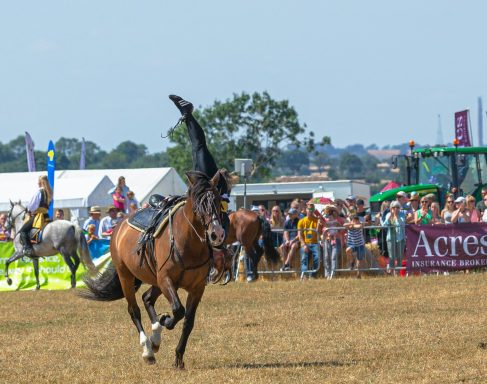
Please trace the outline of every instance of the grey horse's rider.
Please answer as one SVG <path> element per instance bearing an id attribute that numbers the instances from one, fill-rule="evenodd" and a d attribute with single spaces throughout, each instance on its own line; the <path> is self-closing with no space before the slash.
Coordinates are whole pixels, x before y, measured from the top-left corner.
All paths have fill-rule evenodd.
<path id="1" fill-rule="evenodd" d="M 23 246 L 23 252 L 24 256 L 32 257 L 33 253 L 33 249 L 30 239 L 30 232 L 33 227 L 38 228 L 43 228 L 45 221 L 49 220 L 48 209 L 52 199 L 53 193 L 46 175 L 41 175 L 38 180 L 39 189 L 32 197 L 26 208 L 30 214 L 30 218 L 22 227 L 19 232 L 20 240 Z"/>

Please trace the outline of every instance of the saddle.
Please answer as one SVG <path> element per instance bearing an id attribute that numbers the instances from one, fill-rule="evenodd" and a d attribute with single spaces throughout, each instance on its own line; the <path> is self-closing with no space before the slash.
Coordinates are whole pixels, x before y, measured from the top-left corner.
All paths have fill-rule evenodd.
<path id="1" fill-rule="evenodd" d="M 29 234 L 31 243 L 36 245 L 42 241 L 42 235 L 45 228 L 50 222 L 49 218 L 46 214 L 47 210 L 43 210 L 39 209 L 39 212 L 35 214 L 34 222 L 33 223 L 32 228 Z"/>
<path id="2" fill-rule="evenodd" d="M 169 196 L 165 199 L 160 195 L 152 195 L 149 200 L 149 207 L 138 210 L 133 216 L 129 217 L 128 222 L 129 225 L 140 232 L 152 232 L 155 238 L 159 234 L 161 225 L 168 214 L 177 204 L 183 202 L 186 198 L 183 196 Z"/>

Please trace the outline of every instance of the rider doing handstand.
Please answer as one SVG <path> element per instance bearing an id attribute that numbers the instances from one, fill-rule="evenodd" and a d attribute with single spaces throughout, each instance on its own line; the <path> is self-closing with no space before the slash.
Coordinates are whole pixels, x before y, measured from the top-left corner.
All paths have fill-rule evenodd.
<path id="1" fill-rule="evenodd" d="M 53 194 L 46 174 L 39 177 L 38 182 L 39 189 L 31 199 L 26 208 L 30 214 L 30 218 L 22 227 L 19 232 L 20 240 L 24 248 L 23 252 L 25 256 L 29 257 L 33 256 L 33 251 L 30 239 L 30 232 L 32 229 L 35 222 L 37 227 L 42 228 L 44 221 L 49 220 L 48 210 Z"/>
<path id="2" fill-rule="evenodd" d="M 192 146 L 192 150 L 193 170 L 204 172 L 210 179 L 217 173 L 218 169 L 216 163 L 207 146 L 204 131 L 192 114 L 193 110 L 193 104 L 175 95 L 170 95 L 169 98 L 171 99 L 182 114 L 181 121 L 185 121 Z M 221 208 L 222 216 L 222 223 L 227 237 L 228 233 L 229 224 L 228 211 L 228 205 L 231 186 L 231 177 L 225 169 L 225 177 L 220 178 L 217 188 L 221 196 L 222 204 Z"/>

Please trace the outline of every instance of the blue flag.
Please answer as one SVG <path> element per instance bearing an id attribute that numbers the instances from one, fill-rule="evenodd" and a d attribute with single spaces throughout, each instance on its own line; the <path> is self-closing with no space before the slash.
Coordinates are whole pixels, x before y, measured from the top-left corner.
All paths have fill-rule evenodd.
<path id="1" fill-rule="evenodd" d="M 47 153 L 47 172 L 48 180 L 52 189 L 53 193 L 53 197 L 50 204 L 48 213 L 50 218 L 53 219 L 54 215 L 53 214 L 54 192 L 54 182 L 55 166 L 56 160 L 55 147 L 52 141 L 52 139 L 49 143 Z"/>

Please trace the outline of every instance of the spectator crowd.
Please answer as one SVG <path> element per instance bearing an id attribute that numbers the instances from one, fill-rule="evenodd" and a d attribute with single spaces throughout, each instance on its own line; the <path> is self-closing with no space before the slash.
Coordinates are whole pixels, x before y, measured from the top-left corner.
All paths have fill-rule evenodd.
<path id="1" fill-rule="evenodd" d="M 435 194 L 419 195 L 416 191 L 409 194 L 403 191 L 397 192 L 395 200 L 382 202 L 379 212 L 373 213 L 365 207 L 364 201 L 352 195 L 343 200 L 337 199 L 333 201 L 329 200 L 321 211 L 317 210 L 313 200 L 308 201 L 296 199 L 283 211 L 279 205 L 273 206 L 269 215 L 264 205 L 252 206 L 252 210 L 269 222 L 273 231 L 274 244 L 280 251 L 283 263 L 280 271 L 289 271 L 293 260 L 299 253 L 301 269 L 301 278 L 315 277 L 319 263 L 320 253 L 323 257 L 325 278 L 332 279 L 337 268 L 337 264 L 342 257 L 346 257 L 347 269 L 356 270 L 357 279 L 361 277 L 361 270 L 365 267 L 366 243 L 376 243 L 380 252 L 387 260 L 386 273 L 395 274 L 396 269 L 403 266 L 403 259 L 406 241 L 405 228 L 406 224 L 429 225 L 463 223 L 487 222 L 487 188 L 483 188 L 481 192 L 482 198 L 478 203 L 473 195 L 455 197 L 453 194 L 447 194 L 443 208 L 438 202 Z"/>

